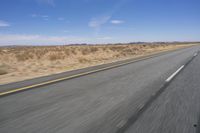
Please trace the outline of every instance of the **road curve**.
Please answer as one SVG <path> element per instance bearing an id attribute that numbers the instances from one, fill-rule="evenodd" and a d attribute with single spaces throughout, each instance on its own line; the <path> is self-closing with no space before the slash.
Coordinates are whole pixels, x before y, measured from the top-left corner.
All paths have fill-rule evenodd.
<path id="1" fill-rule="evenodd" d="M 189 61 L 200 48 L 200 46 L 195 46 L 175 51 L 145 60 L 107 70 L 60 82 L 43 86 L 30 90 L 3 97 L 0 98 L 0 132 L 5 133 L 9 133 L 13 132 L 18 133 L 36 133 L 56 133 L 105 133 L 116 132 L 126 124 L 127 120 L 143 107 L 153 94 L 158 91 L 165 82 L 166 79 L 178 69 L 182 65 Z"/>

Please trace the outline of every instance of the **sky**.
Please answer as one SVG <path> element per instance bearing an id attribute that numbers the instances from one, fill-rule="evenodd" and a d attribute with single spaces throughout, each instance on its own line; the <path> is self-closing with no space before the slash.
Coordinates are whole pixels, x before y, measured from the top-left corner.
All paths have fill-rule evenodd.
<path id="1" fill-rule="evenodd" d="M 148 42 L 159 41 L 200 41 L 200 0 L 0 0 L 0 45 L 52 45 L 86 43 L 94 44 L 111 43 L 120 43 L 144 41 Z"/>

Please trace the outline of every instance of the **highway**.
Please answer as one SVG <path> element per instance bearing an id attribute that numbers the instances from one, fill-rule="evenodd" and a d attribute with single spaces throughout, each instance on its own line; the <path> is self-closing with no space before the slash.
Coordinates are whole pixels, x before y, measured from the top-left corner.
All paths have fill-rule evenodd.
<path id="1" fill-rule="evenodd" d="M 199 132 L 200 116 L 200 54 L 198 54 L 200 46 L 193 46 L 187 48 L 169 52 L 160 55 L 117 67 L 72 78 L 58 82 L 40 86 L 27 90 L 3 96 L 0 97 L 0 133 L 194 133 Z M 0 86 L 1 93 L 12 87 L 18 88 L 21 84 L 26 85 L 31 82 L 36 83 L 37 79 L 33 80 L 10 84 Z"/>
<path id="2" fill-rule="evenodd" d="M 193 133 L 200 132 L 199 127 L 200 105 L 200 55 L 192 61 L 171 83 L 168 87 L 166 87 L 164 92 L 161 94 L 159 96 L 145 112 L 141 116 L 135 123 L 131 125 L 126 133 L 182 133 Z"/>

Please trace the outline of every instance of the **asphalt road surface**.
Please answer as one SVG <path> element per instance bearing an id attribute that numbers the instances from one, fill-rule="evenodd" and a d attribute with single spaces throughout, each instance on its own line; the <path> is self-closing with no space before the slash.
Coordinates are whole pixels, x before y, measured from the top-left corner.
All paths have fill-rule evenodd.
<path id="1" fill-rule="evenodd" d="M 162 133 L 193 133 L 199 131 L 200 97 L 200 55 L 194 56 L 200 49 L 200 46 L 194 46 L 192 47 L 171 52 L 152 58 L 107 70 L 48 85 L 43 86 L 29 90 L 2 97 L 0 97 L 0 133 L 113 133 L 118 132 L 135 133 Z M 0 86 L 1 87 L 5 89 L 5 86 Z M 185 64 L 184 68 L 180 69 Z"/>
<path id="2" fill-rule="evenodd" d="M 196 133 L 196 132 L 200 133 L 199 127 L 200 117 L 199 119 L 200 113 L 200 54 L 179 74 L 163 92 L 141 116 L 137 121 L 130 126 L 126 133 Z"/>

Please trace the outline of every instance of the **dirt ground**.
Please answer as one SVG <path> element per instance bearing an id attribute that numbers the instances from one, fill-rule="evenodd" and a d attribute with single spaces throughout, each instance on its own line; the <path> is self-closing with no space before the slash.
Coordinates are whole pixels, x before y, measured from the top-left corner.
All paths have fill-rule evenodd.
<path id="1" fill-rule="evenodd" d="M 20 81 L 37 77 L 73 70 L 106 63 L 122 60 L 130 58 L 134 58 L 158 52 L 170 50 L 189 46 L 191 45 L 185 44 L 178 45 L 174 44 L 143 44 L 137 45 L 133 44 L 125 45 L 86 45 L 64 46 L 38 46 L 24 47 L 20 46 L 16 47 L 0 47 L 0 84 L 4 84 L 12 82 Z"/>

